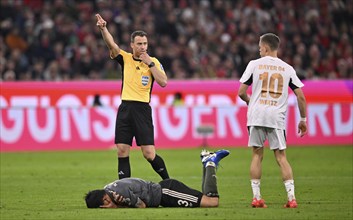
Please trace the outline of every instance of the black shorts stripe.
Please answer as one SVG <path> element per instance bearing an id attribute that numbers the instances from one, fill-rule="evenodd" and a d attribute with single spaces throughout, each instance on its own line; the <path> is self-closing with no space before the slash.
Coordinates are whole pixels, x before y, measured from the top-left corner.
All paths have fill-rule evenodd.
<path id="1" fill-rule="evenodd" d="M 162 193 L 173 197 L 186 200 L 196 203 L 198 201 L 198 197 L 190 195 L 183 193 L 182 193 L 168 189 L 162 189 Z"/>

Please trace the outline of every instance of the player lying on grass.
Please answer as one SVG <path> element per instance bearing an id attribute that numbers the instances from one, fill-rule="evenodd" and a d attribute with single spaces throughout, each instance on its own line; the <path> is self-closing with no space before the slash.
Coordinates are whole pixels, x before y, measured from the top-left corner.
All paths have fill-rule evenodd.
<path id="1" fill-rule="evenodd" d="M 95 190 L 88 192 L 85 198 L 86 204 L 88 208 L 118 208 L 133 207 L 137 208 L 158 207 L 160 206 L 165 207 L 217 207 L 219 203 L 219 196 L 217 186 L 216 169 L 220 160 L 229 155 L 229 151 L 225 150 L 220 150 L 213 153 L 205 150 L 201 152 L 201 159 L 203 166 L 202 192 L 191 188 L 179 181 L 174 179 L 167 179 L 157 183 L 147 181 L 137 178 L 126 178 L 115 181 L 107 185 L 102 189 Z"/>

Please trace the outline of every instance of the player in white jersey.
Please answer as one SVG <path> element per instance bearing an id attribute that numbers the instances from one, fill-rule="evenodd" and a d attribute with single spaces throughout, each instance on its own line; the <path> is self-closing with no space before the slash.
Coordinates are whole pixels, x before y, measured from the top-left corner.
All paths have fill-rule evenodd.
<path id="1" fill-rule="evenodd" d="M 267 139 L 271 148 L 274 152 L 277 162 L 280 167 L 283 181 L 287 192 L 288 201 L 284 206 L 288 208 L 296 208 L 297 204 L 294 192 L 294 183 L 292 169 L 286 157 L 286 140 L 285 127 L 286 115 L 288 104 L 288 91 L 290 87 L 296 96 L 301 118 L 298 127 L 298 131 L 301 137 L 305 135 L 307 131 L 306 118 L 306 100 L 301 88 L 303 84 L 297 76 L 294 68 L 277 57 L 277 53 L 280 41 L 279 37 L 272 33 L 268 33 L 260 36 L 259 46 L 259 50 L 261 58 L 250 61 L 240 80 L 241 84 L 238 93 L 239 97 L 248 104 L 247 120 L 247 124 L 249 131 L 249 140 L 248 144 L 253 150 L 252 159 L 250 167 L 250 173 L 253 196 L 252 206 L 264 208 L 267 207 L 264 201 L 261 197 L 260 188 L 260 183 L 262 172 L 262 164 L 264 143 Z M 252 84 L 252 93 L 250 97 L 247 93 L 247 89 Z"/>

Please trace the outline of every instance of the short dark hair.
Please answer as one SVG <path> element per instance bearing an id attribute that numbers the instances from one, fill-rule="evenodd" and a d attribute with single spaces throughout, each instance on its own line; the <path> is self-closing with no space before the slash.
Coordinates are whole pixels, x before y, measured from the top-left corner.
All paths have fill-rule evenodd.
<path id="1" fill-rule="evenodd" d="M 131 35 L 131 42 L 134 42 L 135 37 L 138 36 L 142 37 L 146 36 L 147 38 L 147 33 L 141 30 L 136 30 L 138 31 L 134 31 Z"/>
<path id="2" fill-rule="evenodd" d="M 268 45 L 272 51 L 278 50 L 280 42 L 280 40 L 278 36 L 272 33 L 267 33 L 265 34 L 260 37 L 260 41 L 263 43 Z"/>
<path id="3" fill-rule="evenodd" d="M 103 203 L 103 198 L 106 193 L 105 190 L 92 190 L 94 191 L 90 191 L 86 194 L 85 199 L 87 207 L 88 208 L 98 208 L 105 203 Z"/>

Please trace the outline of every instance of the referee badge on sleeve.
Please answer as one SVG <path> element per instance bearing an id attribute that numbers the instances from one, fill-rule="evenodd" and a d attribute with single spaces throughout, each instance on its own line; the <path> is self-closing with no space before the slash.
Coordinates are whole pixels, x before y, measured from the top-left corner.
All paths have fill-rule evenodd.
<path id="1" fill-rule="evenodd" d="M 149 80 L 149 76 L 142 76 L 141 79 L 142 85 L 145 86 L 148 84 Z"/>

